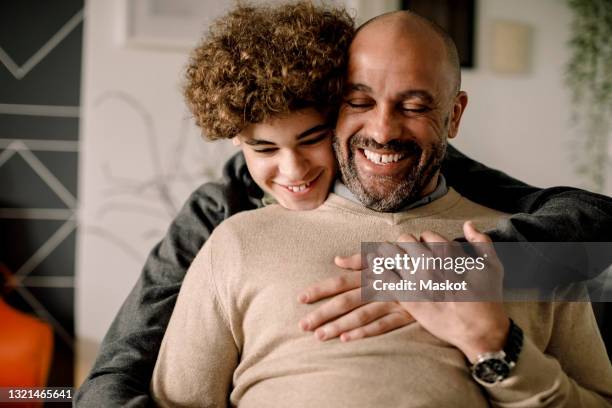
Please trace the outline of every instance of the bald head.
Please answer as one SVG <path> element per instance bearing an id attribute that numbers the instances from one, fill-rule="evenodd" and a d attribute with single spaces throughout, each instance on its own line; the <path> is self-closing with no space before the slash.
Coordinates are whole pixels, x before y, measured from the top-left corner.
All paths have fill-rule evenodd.
<path id="1" fill-rule="evenodd" d="M 461 79 L 460 62 L 456 45 L 447 32 L 435 23 L 419 15 L 407 10 L 401 10 L 388 13 L 377 16 L 365 22 L 358 28 L 353 43 L 358 45 L 361 39 L 375 35 L 379 38 L 383 37 L 390 43 L 411 39 L 415 41 L 421 41 L 423 46 L 430 47 L 439 47 L 450 75 L 450 89 L 453 94 L 458 92 L 461 87 Z"/>

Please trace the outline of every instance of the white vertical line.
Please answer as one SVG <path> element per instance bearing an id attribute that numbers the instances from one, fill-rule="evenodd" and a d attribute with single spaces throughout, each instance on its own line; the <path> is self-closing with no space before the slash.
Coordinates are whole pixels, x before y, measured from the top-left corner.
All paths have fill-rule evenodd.
<path id="1" fill-rule="evenodd" d="M 24 144 L 20 142 L 17 142 L 19 147 L 19 152 L 18 152 L 31 167 L 41 178 L 57 195 L 69 208 L 74 208 L 78 205 L 76 199 L 53 174 L 32 152 L 28 150 Z"/>

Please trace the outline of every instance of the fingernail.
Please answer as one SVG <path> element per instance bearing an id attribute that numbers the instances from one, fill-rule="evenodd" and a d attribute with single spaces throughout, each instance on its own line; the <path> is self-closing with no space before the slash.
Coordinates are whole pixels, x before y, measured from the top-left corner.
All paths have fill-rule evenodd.
<path id="1" fill-rule="evenodd" d="M 320 340 L 324 340 L 326 335 L 324 329 L 319 329 L 315 331 L 315 333 L 316 337 Z"/>
<path id="2" fill-rule="evenodd" d="M 307 303 L 308 297 L 306 294 L 300 294 L 298 298 L 298 301 L 301 303 Z"/>
<path id="3" fill-rule="evenodd" d="M 350 337 L 351 336 L 347 334 L 343 334 L 340 336 L 340 340 L 343 342 L 347 342 L 351 340 Z"/>
<path id="4" fill-rule="evenodd" d="M 308 326 L 309 326 L 307 321 L 305 320 L 300 320 L 299 323 L 300 328 L 305 331 L 308 330 Z"/>

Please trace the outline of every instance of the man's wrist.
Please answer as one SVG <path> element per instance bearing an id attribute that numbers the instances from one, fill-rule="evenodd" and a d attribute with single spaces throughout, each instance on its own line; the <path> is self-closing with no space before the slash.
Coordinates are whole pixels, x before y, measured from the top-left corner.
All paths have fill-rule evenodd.
<path id="1" fill-rule="evenodd" d="M 510 320 L 506 317 L 497 324 L 492 326 L 481 334 L 472 337 L 472 340 L 465 346 L 460 348 L 466 357 L 470 364 L 474 364 L 478 360 L 478 356 L 482 355 L 486 353 L 496 352 L 503 349 L 507 340 L 510 328 Z"/>
<path id="2" fill-rule="evenodd" d="M 473 378 L 482 385 L 490 385 L 498 383 L 509 377 L 511 371 L 516 365 L 523 346 L 523 340 L 524 336 L 521 328 L 514 323 L 510 318 L 509 320 L 509 332 L 503 348 L 493 352 L 486 352 L 478 356 L 475 363 L 471 364 L 471 369 Z"/>

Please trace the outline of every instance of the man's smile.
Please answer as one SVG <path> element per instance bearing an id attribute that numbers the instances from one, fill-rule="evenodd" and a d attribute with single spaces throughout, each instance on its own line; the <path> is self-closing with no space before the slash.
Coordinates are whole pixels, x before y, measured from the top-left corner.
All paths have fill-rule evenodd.
<path id="1" fill-rule="evenodd" d="M 358 148 L 354 150 L 355 165 L 359 172 L 365 175 L 390 177 L 402 175 L 406 174 L 407 170 L 418 163 L 418 155 L 414 154 L 377 151 L 366 149 Z"/>
<path id="2" fill-rule="evenodd" d="M 367 149 L 363 149 L 363 152 L 367 159 L 376 164 L 385 165 L 389 163 L 393 163 L 398 161 L 404 157 L 404 154 L 400 154 L 398 153 L 392 154 L 378 153 L 374 151 Z"/>

